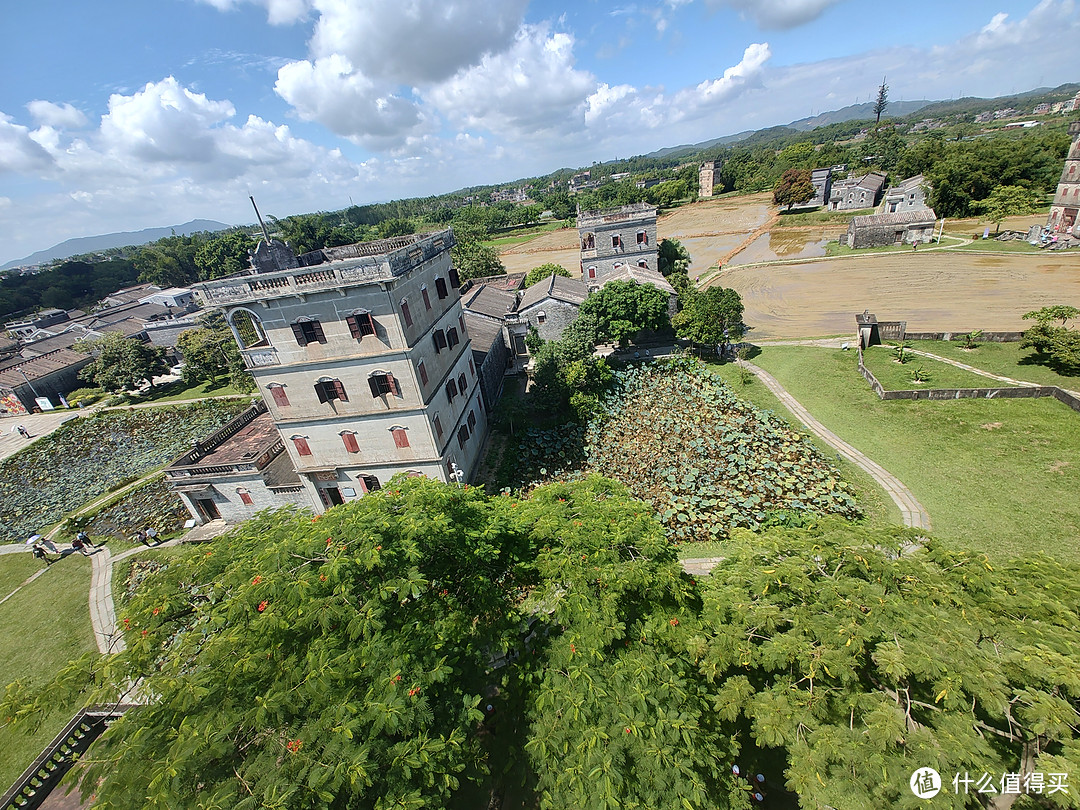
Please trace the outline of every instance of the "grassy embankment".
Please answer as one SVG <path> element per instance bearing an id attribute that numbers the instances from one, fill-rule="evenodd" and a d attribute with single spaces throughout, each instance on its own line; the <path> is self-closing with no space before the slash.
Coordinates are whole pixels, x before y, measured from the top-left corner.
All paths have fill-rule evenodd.
<path id="1" fill-rule="evenodd" d="M 936 534 L 999 559 L 1036 551 L 1073 560 L 1080 560 L 1080 499 L 1075 498 L 1080 486 L 1080 415 L 1054 399 L 919 401 L 880 401 L 858 374 L 855 353 L 810 347 L 766 347 L 754 361 L 774 375 L 822 423 L 898 477 L 927 508 Z"/>

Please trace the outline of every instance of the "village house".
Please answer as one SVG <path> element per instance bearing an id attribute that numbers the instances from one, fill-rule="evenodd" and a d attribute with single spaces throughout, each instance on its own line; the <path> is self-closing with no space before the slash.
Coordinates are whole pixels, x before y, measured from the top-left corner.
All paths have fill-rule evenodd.
<path id="1" fill-rule="evenodd" d="M 924 208 L 916 210 L 903 211 L 853 217 L 849 225 L 845 244 L 852 248 L 880 247 L 890 245 L 928 243 L 932 241 L 937 214 L 931 209 Z"/>
<path id="2" fill-rule="evenodd" d="M 452 231 L 448 230 L 330 248 L 297 257 L 280 241 L 263 242 L 253 254 L 254 270 L 194 285 L 205 305 L 222 311 L 261 393 L 310 506 L 320 511 L 377 489 L 396 473 L 425 475 L 443 481 L 466 479 L 474 473 L 487 426 L 477 367 L 460 303 L 458 273 L 451 265 Z"/>
<path id="3" fill-rule="evenodd" d="M 837 181 L 832 186 L 829 201 L 829 210 L 837 211 L 867 209 L 876 207 L 880 201 L 886 177 L 883 173 L 874 171 L 867 174 L 862 177 Z"/>
<path id="4" fill-rule="evenodd" d="M 1080 224 L 1077 217 L 1080 212 L 1080 121 L 1074 121 L 1069 126 L 1068 131 L 1072 140 L 1050 210 L 1046 227 L 1054 233 L 1067 233 L 1080 238 Z"/>
<path id="5" fill-rule="evenodd" d="M 815 168 L 811 174 L 811 181 L 814 187 L 814 196 L 807 202 L 802 205 L 805 207 L 821 207 L 827 204 L 829 200 L 832 188 L 832 178 L 833 170 L 830 168 Z"/>
<path id="6" fill-rule="evenodd" d="M 636 203 L 625 206 L 578 212 L 577 224 L 581 249 L 580 256 L 583 279 L 589 284 L 596 282 L 601 285 L 605 277 L 619 270 L 626 264 L 647 269 L 657 270 L 656 207 L 645 203 Z"/>
<path id="7" fill-rule="evenodd" d="M 90 355 L 62 348 L 37 356 L 12 356 L 0 363 L 0 410 L 7 414 L 18 415 L 63 405 L 65 396 L 72 391 L 85 385 L 78 377 L 78 372 L 92 360 Z"/>
<path id="8" fill-rule="evenodd" d="M 902 211 L 925 210 L 928 206 L 926 200 L 928 189 L 923 175 L 919 174 L 900 182 L 885 192 L 883 203 L 883 213 L 896 213 Z"/>
<path id="9" fill-rule="evenodd" d="M 506 316 L 507 334 L 514 353 L 520 356 L 527 354 L 524 337 L 530 327 L 535 328 L 543 341 L 558 340 L 567 326 L 577 317 L 580 307 L 588 294 L 588 288 L 581 279 L 573 279 L 552 274 L 549 278 L 526 288 L 513 312 Z"/>

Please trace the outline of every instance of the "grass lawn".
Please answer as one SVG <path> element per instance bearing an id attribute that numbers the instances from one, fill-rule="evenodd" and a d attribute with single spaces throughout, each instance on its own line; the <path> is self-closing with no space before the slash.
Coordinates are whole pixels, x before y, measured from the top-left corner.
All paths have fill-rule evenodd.
<path id="1" fill-rule="evenodd" d="M 908 362 L 901 364 L 895 361 L 893 348 L 888 346 L 873 346 L 864 353 L 864 363 L 886 390 L 891 391 L 925 388 L 975 388 L 996 387 L 1007 385 L 982 376 L 932 359 L 913 354 L 908 354 Z M 911 380 L 912 372 L 920 367 L 927 375 L 927 382 L 915 383 Z"/>
<path id="2" fill-rule="evenodd" d="M 968 244 L 956 248 L 957 250 L 974 251 L 1008 252 L 1013 253 L 1043 253 L 1043 249 L 1031 245 L 1025 241 L 1019 240 L 1006 241 L 1002 242 L 992 238 L 985 240 L 980 238 Z"/>
<path id="3" fill-rule="evenodd" d="M 913 348 L 958 361 L 985 371 L 1020 380 L 1043 385 L 1054 385 L 1070 390 L 1080 390 L 1080 377 L 1061 375 L 1049 367 L 1033 362 L 1034 352 L 1031 348 L 1021 348 L 1020 342 L 997 343 L 976 341 L 977 349 L 963 350 L 961 341 L 921 341 L 910 341 Z"/>
<path id="4" fill-rule="evenodd" d="M 91 574 L 90 561 L 79 554 L 67 556 L 0 606 L 0 686 L 21 678 L 28 679 L 32 685 L 43 685 L 63 664 L 87 651 L 96 649 L 89 616 L 88 597 Z M 25 731 L 0 727 L 0 784 L 6 790 L 72 717 L 67 712 L 55 712 L 47 717 L 37 733 L 28 736 Z M 1 599 L 43 565 L 28 554 L 0 556 Z"/>
<path id="5" fill-rule="evenodd" d="M 910 244 L 896 244 L 878 247 L 858 248 L 852 248 L 835 241 L 831 241 L 826 244 L 826 257 L 841 257 L 862 255 L 878 253 L 915 252 L 938 246 L 936 245 L 923 245 L 914 252 Z M 943 235 L 939 244 L 943 247 L 960 244 L 962 240 L 958 238 Z M 1008 244 L 995 242 L 994 244 Z"/>
<path id="6" fill-rule="evenodd" d="M 539 226 L 533 227 L 506 235 L 484 240 L 482 244 L 498 248 L 502 248 L 522 244 L 531 240 L 543 233 L 566 227 L 563 221 L 552 221 Z"/>
<path id="7" fill-rule="evenodd" d="M 1054 399 L 1016 400 L 880 401 L 858 375 L 856 353 L 810 347 L 765 347 L 755 362 L 770 372 L 825 425 L 906 483 L 929 512 L 935 534 L 999 558 L 1031 552 L 1040 552 L 1080 561 L 1080 498 L 1080 416 Z"/>
<path id="8" fill-rule="evenodd" d="M 129 397 L 131 405 L 152 402 L 165 403 L 185 401 L 206 397 L 223 396 L 246 396 L 222 379 L 216 386 L 208 382 L 204 382 L 189 386 L 180 380 L 157 387 L 136 397 Z"/>
<path id="9" fill-rule="evenodd" d="M 858 504 L 862 510 L 869 525 L 877 526 L 901 524 L 901 515 L 898 508 L 874 480 L 862 470 L 836 454 L 834 450 L 804 428 L 764 385 L 754 376 L 745 384 L 737 366 L 732 363 L 717 364 L 709 362 L 708 367 L 726 382 L 733 392 L 740 398 L 763 410 L 768 410 L 789 422 L 795 429 L 807 435 L 817 448 L 834 462 L 845 480 L 853 486 Z M 680 557 L 710 556 L 710 552 L 697 548 L 698 544 L 688 544 L 680 547 Z"/>

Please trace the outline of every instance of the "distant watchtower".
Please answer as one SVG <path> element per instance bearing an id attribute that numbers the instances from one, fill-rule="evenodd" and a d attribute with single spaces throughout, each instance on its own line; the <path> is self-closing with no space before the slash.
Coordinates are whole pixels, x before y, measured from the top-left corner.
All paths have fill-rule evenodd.
<path id="1" fill-rule="evenodd" d="M 1047 222 L 1047 228 L 1057 233 L 1069 233 L 1080 238 L 1080 224 L 1077 217 L 1080 212 L 1080 121 L 1075 121 L 1070 124 L 1068 131 L 1072 139 Z"/>
<path id="2" fill-rule="evenodd" d="M 723 165 L 722 161 L 716 160 L 702 163 L 699 170 L 699 198 L 709 198 L 713 197 L 715 185 L 719 178 L 719 174 Z"/>

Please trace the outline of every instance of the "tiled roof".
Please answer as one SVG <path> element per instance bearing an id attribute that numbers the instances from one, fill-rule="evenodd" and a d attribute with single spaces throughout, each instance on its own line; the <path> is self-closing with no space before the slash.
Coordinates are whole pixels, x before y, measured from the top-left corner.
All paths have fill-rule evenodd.
<path id="1" fill-rule="evenodd" d="M 0 387 L 13 389 L 26 384 L 27 377 L 31 381 L 43 378 L 76 365 L 85 365 L 90 359 L 88 355 L 66 349 L 60 349 L 51 353 L 35 357 L 27 358 L 17 364 L 21 371 L 16 370 L 16 364 L 9 366 L 0 372 Z"/>
<path id="2" fill-rule="evenodd" d="M 932 209 L 928 209 L 903 211 L 899 212 L 857 216 L 853 217 L 852 221 L 855 227 L 862 227 L 884 225 L 904 225 L 922 223 L 935 223 L 936 215 Z"/>
<path id="3" fill-rule="evenodd" d="M 527 288 L 518 306 L 519 312 L 533 306 L 546 299 L 551 298 L 579 306 L 586 299 L 588 292 L 585 283 L 580 279 L 571 279 L 553 274 L 549 279 L 537 283 Z"/>
<path id="4" fill-rule="evenodd" d="M 672 295 L 678 294 L 662 274 L 655 270 L 624 264 L 620 269 L 604 276 L 602 284 L 606 284 L 615 280 L 632 281 L 643 284 L 650 284 Z"/>
<path id="5" fill-rule="evenodd" d="M 471 343 L 473 351 L 485 355 L 489 352 L 496 340 L 502 340 L 502 329 L 500 324 L 488 318 L 483 317 L 466 310 L 464 316 L 467 330 Z"/>
<path id="6" fill-rule="evenodd" d="M 503 319 L 508 311 L 512 311 L 517 302 L 516 295 L 512 292 L 500 289 L 487 284 L 482 284 L 468 291 L 462 299 L 462 307 L 468 311 L 481 314 L 492 318 Z"/>

